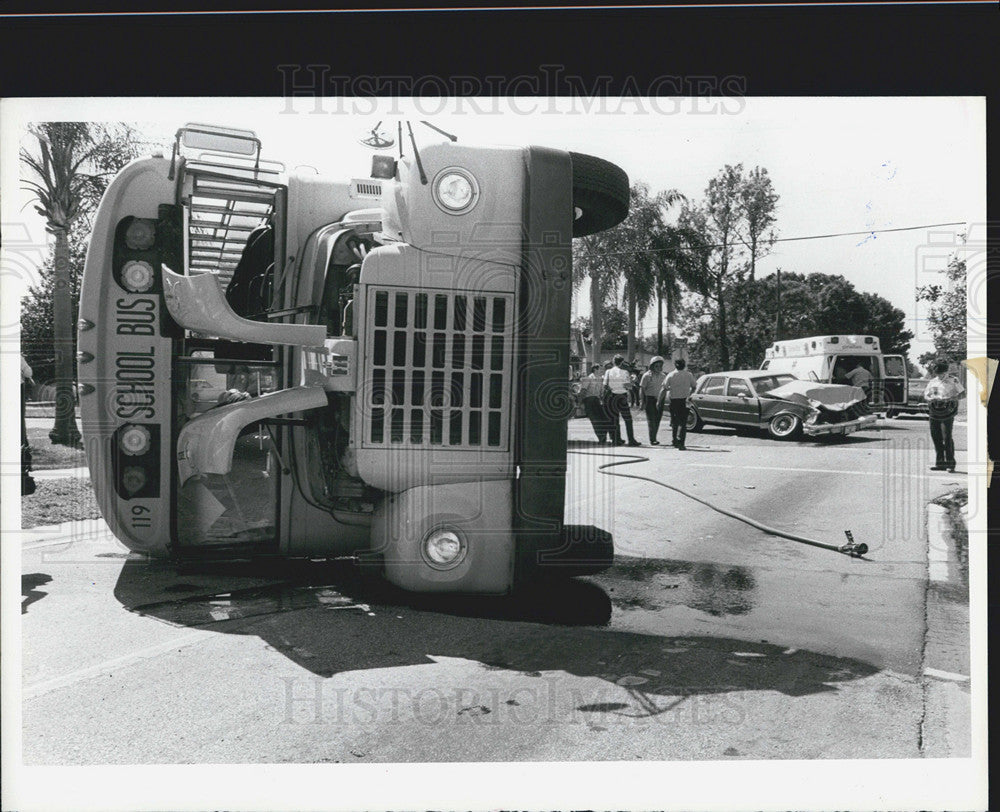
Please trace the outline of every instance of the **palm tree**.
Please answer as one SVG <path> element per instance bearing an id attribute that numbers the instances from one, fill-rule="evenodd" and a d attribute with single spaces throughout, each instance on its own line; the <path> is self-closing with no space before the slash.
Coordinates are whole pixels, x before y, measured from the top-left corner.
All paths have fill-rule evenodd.
<path id="1" fill-rule="evenodd" d="M 83 122 L 46 122 L 29 127 L 30 138 L 37 143 L 36 151 L 23 146 L 19 158 L 32 177 L 23 181 L 25 188 L 33 194 L 38 204 L 35 209 L 46 221 L 46 228 L 54 237 L 53 260 L 54 264 L 53 323 L 56 397 L 55 424 L 49 435 L 53 444 L 78 445 L 81 438 L 75 419 L 73 336 L 69 234 L 73 225 L 81 216 L 86 217 L 97 205 L 110 177 L 135 156 L 138 146 L 132 128 L 122 125 L 114 128 Z"/>
<path id="2" fill-rule="evenodd" d="M 704 241 L 696 230 L 664 224 L 664 217 L 670 207 L 686 200 L 676 189 L 652 194 L 646 184 L 638 182 L 631 187 L 629 216 L 613 229 L 578 240 L 575 245 L 574 262 L 575 282 L 577 286 L 589 279 L 592 326 L 592 363 L 599 358 L 603 333 L 601 310 L 620 293 L 622 304 L 627 313 L 627 353 L 630 360 L 635 356 L 637 325 L 655 301 L 662 311 L 662 300 L 667 300 L 668 321 L 674 321 L 674 305 L 680 294 L 680 284 L 702 293 L 706 285 L 700 255 Z M 659 343 L 662 348 L 662 317 L 659 326 Z"/>
<path id="3" fill-rule="evenodd" d="M 680 226 L 661 226 L 653 236 L 653 253 L 656 279 L 657 319 L 657 353 L 663 355 L 665 351 L 672 351 L 672 345 L 664 346 L 663 306 L 666 302 L 666 318 L 668 327 L 676 323 L 676 304 L 681 296 L 681 285 L 702 295 L 706 294 L 707 282 L 700 257 L 703 250 L 703 240 L 698 231 Z"/>
<path id="4" fill-rule="evenodd" d="M 590 364 L 599 363 L 603 339 L 603 311 L 618 283 L 618 269 L 606 251 L 606 238 L 602 239 L 608 232 L 605 232 L 580 238 L 574 242 L 574 252 L 573 267 L 575 287 L 580 288 L 584 281 L 589 281 L 589 294 L 591 314 L 591 356 L 589 360 Z"/>
<path id="5" fill-rule="evenodd" d="M 664 217 L 667 209 L 686 198 L 676 190 L 667 190 L 651 196 L 646 184 L 638 183 L 631 188 L 631 201 L 629 218 L 617 228 L 623 230 L 623 240 L 629 248 L 620 259 L 621 272 L 624 282 L 622 296 L 628 315 L 628 327 L 627 352 L 630 359 L 635 356 L 637 320 L 642 319 L 654 301 L 658 301 L 658 237 L 665 230 Z"/>

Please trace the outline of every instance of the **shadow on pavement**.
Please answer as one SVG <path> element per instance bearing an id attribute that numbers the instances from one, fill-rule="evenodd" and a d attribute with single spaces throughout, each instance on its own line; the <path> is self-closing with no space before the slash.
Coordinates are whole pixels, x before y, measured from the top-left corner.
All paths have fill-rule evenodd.
<path id="1" fill-rule="evenodd" d="M 42 573 L 31 573 L 21 575 L 22 593 L 22 614 L 26 614 L 28 607 L 48 594 L 46 591 L 36 588 L 45 585 L 52 581 L 52 576 Z"/>
<path id="2" fill-rule="evenodd" d="M 836 683 L 876 674 L 877 668 L 863 662 L 768 644 L 705 636 L 663 636 L 600 628 L 609 622 L 613 603 L 603 588 L 586 580 L 564 579 L 545 582 L 510 597 L 436 596 L 404 593 L 378 578 L 360 574 L 352 565 L 336 563 L 301 566 L 269 562 L 263 572 L 260 565 L 180 572 L 167 563 L 125 562 L 114 593 L 127 610 L 180 626 L 212 629 L 225 634 L 255 635 L 300 666 L 323 678 L 343 672 L 427 664 L 442 656 L 477 662 L 485 669 L 508 670 L 534 677 L 553 671 L 601 679 L 644 695 L 683 696 L 750 690 L 776 690 L 793 697 L 837 690 Z M 741 613 L 753 585 L 737 567 L 731 572 L 692 571 L 705 607 L 720 613 Z M 269 577 L 277 581 L 261 585 L 259 579 Z"/>

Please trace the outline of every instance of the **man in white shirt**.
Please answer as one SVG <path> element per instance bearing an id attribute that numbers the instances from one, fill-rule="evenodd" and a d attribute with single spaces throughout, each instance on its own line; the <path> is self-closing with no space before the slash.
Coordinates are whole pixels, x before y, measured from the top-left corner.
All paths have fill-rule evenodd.
<path id="1" fill-rule="evenodd" d="M 862 388 L 865 393 L 866 399 L 870 399 L 873 376 L 859 358 L 851 369 L 844 375 L 851 385 Z"/>
<path id="2" fill-rule="evenodd" d="M 621 367 L 625 359 L 621 354 L 614 356 L 614 366 L 606 371 L 604 377 L 604 385 L 608 391 L 608 409 L 613 428 L 613 441 L 615 445 L 622 445 L 625 441 L 621 438 L 619 416 L 624 418 L 629 446 L 641 446 L 639 442 L 635 440 L 628 393 L 631 385 L 631 377 L 629 372 Z"/>
<path id="3" fill-rule="evenodd" d="M 669 409 L 673 439 L 672 444 L 679 450 L 685 450 L 686 425 L 688 415 L 687 400 L 694 391 L 695 387 L 695 378 L 686 368 L 686 363 L 684 359 L 676 359 L 675 364 L 675 369 L 668 374 L 664 380 L 658 399 L 658 404 L 662 407 L 665 399 L 669 398 Z"/>
<path id="4" fill-rule="evenodd" d="M 21 373 L 21 490 L 22 496 L 32 495 L 36 489 L 35 479 L 31 476 L 32 456 L 26 429 L 25 410 L 25 402 L 34 384 L 32 379 L 33 371 L 22 354 L 20 357 Z"/>
<path id="5" fill-rule="evenodd" d="M 639 388 L 646 413 L 651 445 L 659 445 L 657 438 L 658 429 L 662 418 L 663 408 L 658 402 L 658 396 L 666 376 L 662 370 L 665 360 L 662 356 L 655 356 L 650 362 L 649 368 L 643 375 L 639 384 Z"/>
<path id="6" fill-rule="evenodd" d="M 606 412 L 602 403 L 603 387 L 603 372 L 600 364 L 593 364 L 589 375 L 581 380 L 581 393 L 585 412 L 593 427 L 599 443 L 604 444 L 609 435 L 609 429 Z"/>
<path id="7" fill-rule="evenodd" d="M 924 398 L 928 405 L 930 431 L 936 454 L 936 464 L 930 468 L 935 471 L 946 470 L 953 473 L 956 467 L 955 452 L 952 431 L 955 417 L 958 411 L 958 403 L 960 396 L 964 393 L 964 389 L 955 377 L 948 374 L 949 364 L 943 360 L 935 363 L 932 368 L 935 375 L 928 384 L 924 392 Z"/>

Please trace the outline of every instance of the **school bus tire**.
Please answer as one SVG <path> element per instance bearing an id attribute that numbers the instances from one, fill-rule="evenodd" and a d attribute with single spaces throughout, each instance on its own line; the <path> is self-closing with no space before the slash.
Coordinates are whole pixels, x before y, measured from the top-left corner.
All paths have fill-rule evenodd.
<path id="1" fill-rule="evenodd" d="M 570 152 L 573 178 L 572 185 L 574 213 L 579 210 L 581 215 L 574 220 L 573 237 L 582 237 L 612 228 L 622 222 L 628 214 L 630 201 L 628 176 L 620 167 L 606 160 L 580 153 Z"/>

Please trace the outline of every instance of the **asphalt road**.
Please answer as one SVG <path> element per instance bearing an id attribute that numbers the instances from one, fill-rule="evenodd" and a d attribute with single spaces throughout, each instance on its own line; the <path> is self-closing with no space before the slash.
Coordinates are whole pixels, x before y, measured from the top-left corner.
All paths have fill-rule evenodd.
<path id="1" fill-rule="evenodd" d="M 966 428 L 956 426 L 959 472 L 929 473 L 931 453 L 926 421 L 902 418 L 838 442 L 784 442 L 715 428 L 690 437 L 685 453 L 666 446 L 620 450 L 649 458 L 615 471 L 651 477 L 785 531 L 840 545 L 846 529 L 872 550 L 865 561 L 773 537 L 651 482 L 609 476 L 596 470 L 613 452 L 594 443 L 585 420 L 572 421 L 567 522 L 593 523 L 614 533 L 618 558 L 613 569 L 597 577 L 549 583 L 515 599 L 408 596 L 341 564 L 185 571 L 131 557 L 97 521 L 64 533 L 23 534 L 23 755 L 25 764 L 615 760 L 914 757 L 969 754 L 967 584 L 961 549 L 937 550 L 940 567 L 930 569 L 925 507 L 932 498 L 966 484 Z M 645 421 L 637 417 L 637 435 L 645 441 Z"/>

